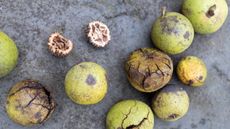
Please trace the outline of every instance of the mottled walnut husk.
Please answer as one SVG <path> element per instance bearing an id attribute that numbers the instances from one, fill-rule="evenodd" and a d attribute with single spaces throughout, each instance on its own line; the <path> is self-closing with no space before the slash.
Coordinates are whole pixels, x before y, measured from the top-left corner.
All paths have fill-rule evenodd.
<path id="1" fill-rule="evenodd" d="M 108 44 L 111 39 L 110 32 L 109 28 L 103 23 L 98 21 L 94 21 L 90 23 L 89 24 L 86 31 L 87 35 L 87 36 L 89 39 L 89 40 L 94 46 L 99 47 L 104 47 Z"/>
<path id="2" fill-rule="evenodd" d="M 36 81 L 30 80 L 25 80 L 18 83 L 14 86 L 11 89 L 8 95 L 7 99 L 6 110 L 8 114 L 9 117 L 15 122 L 22 125 L 26 126 L 30 126 L 36 124 L 40 124 L 44 122 L 44 121 L 48 119 L 54 110 L 55 106 L 55 103 L 48 90 L 47 90 L 41 84 Z"/>
<path id="3" fill-rule="evenodd" d="M 49 38 L 48 45 L 48 47 L 51 53 L 55 56 L 60 57 L 64 57 L 66 56 L 72 51 L 73 47 L 73 43 L 69 40 L 67 39 L 59 33 L 55 32 L 57 33 L 53 33 Z"/>
<path id="4" fill-rule="evenodd" d="M 172 76 L 173 70 L 173 64 L 171 58 L 167 55 L 155 49 L 149 48 L 143 48 L 133 52 L 130 56 L 125 66 L 128 78 L 128 79 L 132 85 L 134 87 L 138 90 L 144 92 L 153 92 L 165 86 L 170 80 Z"/>

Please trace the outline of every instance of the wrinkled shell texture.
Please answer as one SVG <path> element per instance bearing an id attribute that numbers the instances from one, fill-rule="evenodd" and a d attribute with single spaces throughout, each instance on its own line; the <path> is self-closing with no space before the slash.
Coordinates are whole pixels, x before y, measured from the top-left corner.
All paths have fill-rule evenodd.
<path id="1" fill-rule="evenodd" d="M 107 92 L 107 83 L 106 72 L 104 68 L 97 64 L 92 62 L 83 62 L 77 65 L 76 65 L 69 70 L 66 76 L 65 81 L 65 89 L 67 94 L 70 98 L 72 100 L 76 103 L 81 104 L 87 105 L 90 104 L 95 104 L 99 102 L 103 99 Z"/>
<path id="2" fill-rule="evenodd" d="M 171 58 L 167 55 L 155 49 L 151 48 L 142 48 L 132 52 L 128 59 L 125 66 L 129 82 L 138 90 L 144 92 L 152 92 L 157 90 L 161 88 L 167 84 L 170 80 L 172 76 L 173 70 L 173 64 Z"/>
<path id="3" fill-rule="evenodd" d="M 73 48 L 73 43 L 69 40 L 62 36 L 61 34 L 57 33 L 53 33 L 49 38 L 48 47 L 50 51 L 54 56 L 61 57 L 67 56 L 72 50 Z"/>
<path id="4" fill-rule="evenodd" d="M 106 121 L 106 125 L 107 129 L 153 129 L 154 125 L 154 116 L 150 107 L 144 103 L 140 101 L 134 100 L 125 100 L 120 102 L 119 102 L 112 107 L 109 111 L 107 115 Z"/>
<path id="5" fill-rule="evenodd" d="M 205 63 L 199 58 L 197 57 L 192 56 L 188 56 L 184 58 L 179 62 L 179 63 L 177 67 L 177 74 L 179 78 L 184 84 L 194 86 L 202 86 L 205 82 L 207 75 L 207 71 Z"/>
<path id="6" fill-rule="evenodd" d="M 178 54 L 183 52 L 184 51 L 192 44 L 194 36 L 194 30 L 192 25 L 188 19 L 184 16 L 178 13 L 174 12 L 166 12 L 166 14 L 165 15 L 158 18 L 153 25 L 152 32 L 152 38 L 154 45 L 163 51 L 170 54 Z"/>
<path id="7" fill-rule="evenodd" d="M 19 54 L 18 55 L 18 50 L 16 45 L 13 40 L 9 37 L 3 32 L 0 32 L 0 78 L 5 76 L 11 72 L 15 67 L 17 63 Z"/>
<path id="8" fill-rule="evenodd" d="M 98 21 L 94 21 L 90 23 L 89 24 L 87 30 L 87 36 L 89 39 L 89 40 L 94 46 L 99 47 L 104 47 L 108 44 L 111 39 L 110 32 L 109 28 L 103 23 Z"/>
<path id="9" fill-rule="evenodd" d="M 7 99 L 6 110 L 8 114 L 9 117 L 15 122 L 22 125 L 27 126 L 43 123 L 44 121 L 48 119 L 54 110 L 55 106 L 55 102 L 54 101 L 50 95 L 49 91 L 48 91 L 39 83 L 35 81 L 30 80 L 26 80 L 18 83 L 12 87 L 8 95 Z"/>
<path id="10" fill-rule="evenodd" d="M 193 25 L 194 28 L 197 33 L 206 34 L 214 33 L 215 32 L 221 28 L 221 27 L 224 23 L 228 15 L 228 4 L 227 6 L 226 0 L 185 0 L 183 5 L 182 10 L 183 14 L 190 20 Z"/>
<path id="11" fill-rule="evenodd" d="M 175 121 L 183 117 L 187 112 L 189 108 L 189 98 L 185 90 L 184 91 L 181 87 L 173 85 L 169 85 L 164 88 L 158 93 L 154 96 L 152 104 L 152 107 L 156 115 L 161 119 L 167 121 Z"/>

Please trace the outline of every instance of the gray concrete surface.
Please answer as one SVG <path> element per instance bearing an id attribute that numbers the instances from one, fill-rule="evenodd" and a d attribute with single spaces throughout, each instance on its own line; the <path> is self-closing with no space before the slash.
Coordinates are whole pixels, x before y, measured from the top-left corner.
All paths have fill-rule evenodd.
<path id="1" fill-rule="evenodd" d="M 13 72 L 9 75 L 0 79 L 0 129 L 28 129 L 14 123 L 8 118 L 4 108 L 7 93 L 11 86 L 18 81 L 29 78 L 39 80 L 51 90 L 58 105 L 54 113 L 48 121 L 41 125 L 31 127 L 34 129 L 105 129 L 105 119 L 107 112 L 112 105 L 118 101 L 124 99 L 137 99 L 149 102 L 151 94 L 147 95 L 139 92 L 130 86 L 126 78 L 124 70 L 124 62 L 130 52 L 138 48 L 145 47 L 153 47 L 150 38 L 151 27 L 153 22 L 159 14 L 160 7 L 166 5 L 170 11 L 179 11 L 181 6 L 182 0 L 0 0 L 0 29 L 12 37 L 15 41 L 19 49 L 20 53 L 19 63 Z M 229 17 L 222 28 L 215 34 L 204 36 L 196 34 L 194 42 L 190 48 L 185 52 L 176 56 L 172 56 L 175 66 L 181 57 L 188 55 L 195 55 L 202 58 L 207 65 L 209 74 L 205 86 L 200 88 L 193 88 L 184 86 L 190 97 L 190 110 L 184 118 L 176 122 L 164 122 L 155 117 L 155 129 L 229 129 L 230 123 L 230 72 L 230 22 Z M 102 102 L 96 105 L 90 106 L 83 106 L 74 104 L 65 94 L 63 83 L 66 72 L 75 64 L 82 61 L 93 61 L 98 63 L 105 67 L 108 71 L 109 85 L 108 93 Z M 84 28 L 91 20 L 100 20 L 106 23 L 111 30 L 112 40 L 108 46 L 102 49 L 97 49 L 88 43 L 84 34 Z M 75 46 L 73 52 L 66 58 L 61 59 L 53 57 L 47 50 L 47 40 L 49 35 L 56 31 L 62 32 L 67 37 L 73 41 Z M 174 75 L 171 83 L 183 86 Z"/>

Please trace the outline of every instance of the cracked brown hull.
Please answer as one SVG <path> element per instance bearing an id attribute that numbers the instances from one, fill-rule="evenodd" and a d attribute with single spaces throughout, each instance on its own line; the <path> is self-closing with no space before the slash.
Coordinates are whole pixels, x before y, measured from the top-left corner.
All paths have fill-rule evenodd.
<path id="1" fill-rule="evenodd" d="M 25 125 L 30 125 L 43 123 L 44 121 L 48 119 L 54 110 L 55 106 L 55 103 L 49 92 L 43 85 L 36 81 L 30 80 L 25 80 L 18 83 L 14 86 L 11 89 L 8 96 L 6 109 L 9 116 L 12 120 L 20 124 Z M 15 114 L 21 114 L 21 116 L 19 117 L 15 117 Z"/>
<path id="2" fill-rule="evenodd" d="M 128 78 L 131 84 L 137 89 L 143 92 L 152 92 L 157 90 L 161 88 L 167 84 L 170 80 L 172 75 L 173 69 L 173 65 L 172 61 L 169 56 L 161 52 L 154 49 L 148 48 L 143 48 L 133 52 L 130 56 L 126 64 L 126 70 Z"/>

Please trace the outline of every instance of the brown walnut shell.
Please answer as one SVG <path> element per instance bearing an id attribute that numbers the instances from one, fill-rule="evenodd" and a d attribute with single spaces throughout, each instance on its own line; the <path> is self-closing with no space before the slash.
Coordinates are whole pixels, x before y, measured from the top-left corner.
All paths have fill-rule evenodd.
<path id="1" fill-rule="evenodd" d="M 135 51 L 131 53 L 127 62 L 126 63 L 125 67 L 127 74 L 129 82 L 131 83 L 133 87 L 140 91 L 145 92 L 153 92 L 165 86 L 170 80 L 172 76 L 173 70 L 173 65 L 172 61 L 170 57 L 164 53 L 155 49 L 149 48 L 143 48 Z"/>
<path id="2" fill-rule="evenodd" d="M 111 39 L 110 32 L 109 28 L 104 23 L 97 21 L 92 21 L 94 22 L 90 22 L 87 28 L 86 32 L 90 42 L 95 46 L 98 47 L 104 47 L 108 44 Z"/>
<path id="3" fill-rule="evenodd" d="M 66 56 L 72 51 L 73 47 L 73 43 L 68 39 L 67 39 L 59 33 L 56 32 L 52 34 L 51 35 L 49 38 L 48 44 L 48 48 L 53 55 L 58 57 L 62 57 Z"/>

